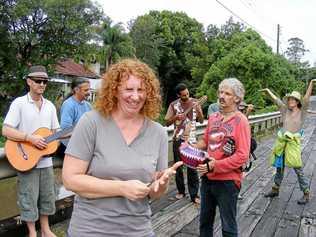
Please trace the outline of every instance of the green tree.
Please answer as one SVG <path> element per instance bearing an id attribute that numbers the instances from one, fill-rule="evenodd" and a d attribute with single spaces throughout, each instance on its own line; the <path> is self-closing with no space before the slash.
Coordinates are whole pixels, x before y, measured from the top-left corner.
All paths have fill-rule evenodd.
<path id="1" fill-rule="evenodd" d="M 82 53 L 83 46 L 92 38 L 92 28 L 104 17 L 100 7 L 89 0 L 70 0 L 66 1 L 60 0 L 7 0 L 0 3 L 0 31 L 3 36 L 0 45 L 0 88 L 2 99 L 7 101 L 23 93 L 24 83 L 22 79 L 30 65 L 41 64 L 47 66 L 51 71 L 56 60 L 62 57 L 73 57 Z"/>
<path id="2" fill-rule="evenodd" d="M 134 48 L 132 40 L 128 34 L 124 32 L 123 26 L 119 23 L 112 26 L 112 21 L 108 18 L 103 24 L 100 33 L 99 32 L 103 45 L 99 51 L 100 61 L 104 63 L 106 71 L 110 65 L 114 62 L 123 57 L 134 57 L 135 53 L 135 48 Z"/>
<path id="3" fill-rule="evenodd" d="M 208 51 L 202 24 L 189 17 L 184 13 L 180 12 L 160 11 L 152 11 L 148 14 L 137 18 L 131 25 L 131 34 L 136 45 L 136 52 L 142 60 L 150 63 L 150 65 L 157 69 L 157 73 L 161 81 L 162 89 L 164 93 L 164 100 L 165 105 L 175 98 L 174 87 L 180 82 L 186 82 L 190 88 L 192 93 L 194 94 L 195 89 L 200 83 L 202 79 L 202 74 L 197 68 L 198 66 L 206 68 L 204 57 Z M 147 28 L 150 32 L 146 34 L 146 38 L 144 42 L 137 42 L 142 37 L 139 32 L 144 32 Z M 146 24 L 145 20 L 152 22 L 152 27 Z M 149 40 L 153 40 L 154 45 L 150 44 Z M 160 52 L 155 52 L 157 48 Z"/>
<path id="4" fill-rule="evenodd" d="M 159 30 L 159 25 L 155 18 L 148 14 L 147 14 L 137 18 L 137 19 L 129 23 L 130 33 L 136 52 L 136 57 L 140 59 L 149 65 L 155 70 L 157 71 L 160 64 L 161 51 L 164 46 L 164 39 L 157 33 Z"/>
<path id="5" fill-rule="evenodd" d="M 262 88 L 269 87 L 281 96 L 294 89 L 302 91 L 303 89 L 303 85 L 300 81 L 296 80 L 294 75 L 295 67 L 289 63 L 287 61 L 284 57 L 275 55 L 272 51 L 261 38 L 260 35 L 252 30 L 249 29 L 243 32 L 237 32 L 232 35 L 230 40 L 222 39 L 219 36 L 215 45 L 221 45 L 221 55 L 211 66 L 205 75 L 202 83 L 199 89 L 199 94 L 208 94 L 210 101 L 216 101 L 216 92 L 218 85 L 222 79 L 230 77 L 236 77 L 241 80 L 245 87 L 246 91 L 246 101 L 263 107 L 268 101 L 257 91 Z"/>

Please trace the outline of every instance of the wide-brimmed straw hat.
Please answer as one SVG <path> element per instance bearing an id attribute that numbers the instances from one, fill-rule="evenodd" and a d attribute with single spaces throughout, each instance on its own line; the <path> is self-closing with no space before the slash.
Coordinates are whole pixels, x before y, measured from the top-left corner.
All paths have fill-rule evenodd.
<path id="1" fill-rule="evenodd" d="M 32 66 L 31 68 L 30 66 L 29 74 L 27 76 L 28 78 L 31 77 L 43 78 L 48 79 L 48 75 L 45 67 L 43 66 Z"/>
<path id="2" fill-rule="evenodd" d="M 294 91 L 288 94 L 286 94 L 285 98 L 288 99 L 289 98 L 293 98 L 297 100 L 301 103 L 302 103 L 302 99 L 301 95 L 298 91 Z"/>

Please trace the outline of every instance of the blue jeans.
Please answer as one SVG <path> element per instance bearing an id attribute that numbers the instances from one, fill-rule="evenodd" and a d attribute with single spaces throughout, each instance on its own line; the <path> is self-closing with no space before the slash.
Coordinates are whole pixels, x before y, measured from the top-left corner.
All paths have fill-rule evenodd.
<path id="1" fill-rule="evenodd" d="M 209 180 L 205 177 L 202 177 L 201 190 L 201 202 L 200 225 L 200 237 L 213 237 L 213 228 L 216 212 L 216 207 L 219 207 L 220 216 L 222 225 L 222 237 L 237 237 L 238 235 L 237 222 L 236 218 L 237 210 L 237 203 L 238 195 L 240 190 L 233 181 L 229 180 L 225 181 L 221 181 Z"/>
<path id="2" fill-rule="evenodd" d="M 308 180 L 306 176 L 304 176 L 303 170 L 302 166 L 301 168 L 293 168 L 297 176 L 300 188 L 301 191 L 305 193 L 305 192 L 309 190 L 309 184 Z M 274 181 L 277 186 L 280 187 L 281 183 L 283 179 L 284 173 L 284 168 L 277 168 L 277 171 L 274 177 Z"/>

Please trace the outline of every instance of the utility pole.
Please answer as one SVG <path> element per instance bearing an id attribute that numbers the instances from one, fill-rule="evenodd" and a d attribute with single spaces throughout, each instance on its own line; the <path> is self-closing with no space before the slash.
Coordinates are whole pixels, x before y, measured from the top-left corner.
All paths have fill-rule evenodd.
<path id="1" fill-rule="evenodd" d="M 280 26 L 281 25 L 277 24 L 277 55 L 279 55 L 279 40 L 280 36 L 279 38 L 280 34 Z"/>

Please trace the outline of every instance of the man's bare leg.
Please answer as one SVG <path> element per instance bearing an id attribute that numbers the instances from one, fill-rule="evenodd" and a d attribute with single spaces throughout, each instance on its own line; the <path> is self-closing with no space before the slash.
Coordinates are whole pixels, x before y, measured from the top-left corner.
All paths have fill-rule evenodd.
<path id="1" fill-rule="evenodd" d="M 41 215 L 40 218 L 41 232 L 41 236 L 44 237 L 56 237 L 56 236 L 51 230 L 49 226 L 48 216 L 46 215 Z"/>
<path id="2" fill-rule="evenodd" d="M 36 233 L 35 222 L 26 222 L 29 233 L 29 237 L 36 237 L 37 235 Z"/>

